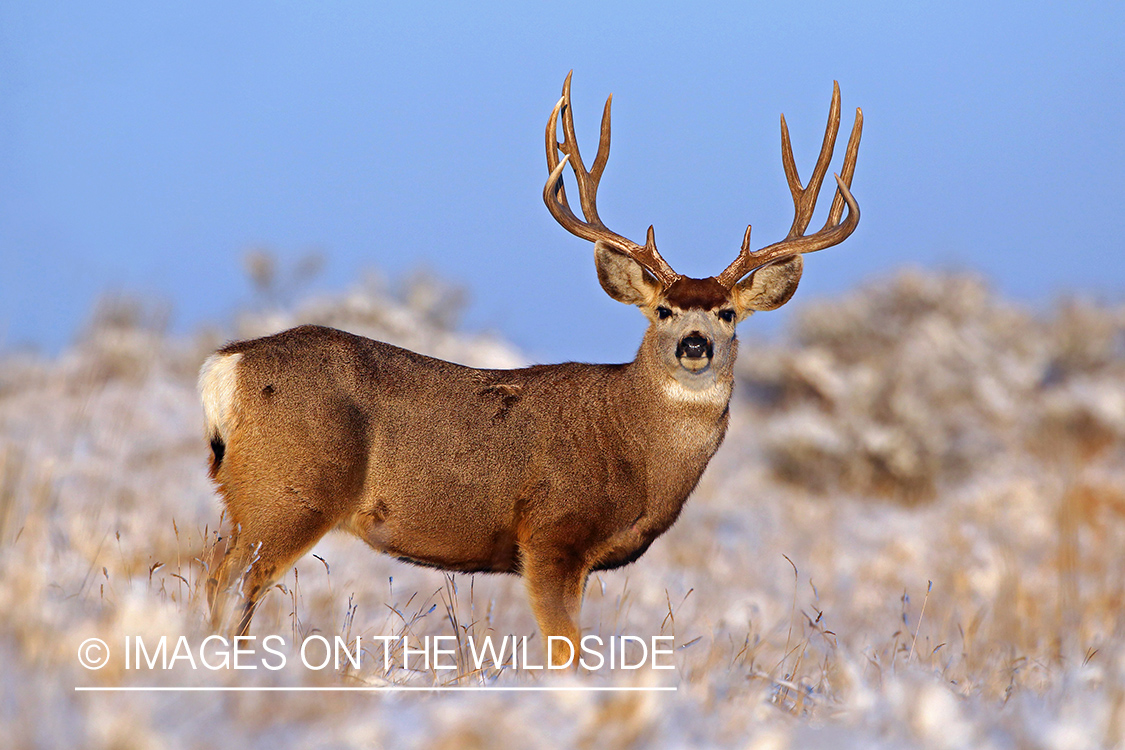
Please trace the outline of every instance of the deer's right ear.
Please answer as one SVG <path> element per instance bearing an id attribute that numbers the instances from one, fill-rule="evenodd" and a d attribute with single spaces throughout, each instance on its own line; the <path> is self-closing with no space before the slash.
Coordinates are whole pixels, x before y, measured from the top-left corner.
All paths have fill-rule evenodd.
<path id="1" fill-rule="evenodd" d="M 626 304 L 643 306 L 651 303 L 660 294 L 661 286 L 655 278 L 637 262 L 628 256 L 599 241 L 595 245 L 595 260 L 599 282 L 608 295 L 618 301 Z"/>

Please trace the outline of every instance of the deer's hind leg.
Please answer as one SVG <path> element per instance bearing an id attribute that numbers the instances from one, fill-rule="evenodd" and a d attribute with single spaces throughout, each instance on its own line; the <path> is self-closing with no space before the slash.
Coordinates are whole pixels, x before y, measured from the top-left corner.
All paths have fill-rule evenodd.
<path id="1" fill-rule="evenodd" d="M 247 633 L 255 609 L 268 588 L 302 557 L 329 531 L 338 526 L 358 501 L 366 465 L 364 461 L 349 462 L 325 460 L 315 454 L 288 463 L 274 457 L 301 455 L 275 448 L 268 453 L 257 452 L 250 455 L 269 456 L 268 460 L 241 461 L 237 441 L 229 450 L 217 477 L 227 505 L 231 539 L 226 554 L 207 583 L 212 627 L 216 632 Z M 231 628 L 229 605 L 232 599 L 238 601 L 236 627 Z"/>
<path id="2" fill-rule="evenodd" d="M 232 540 L 214 574 L 207 582 L 207 595 L 213 631 L 245 635 L 250 629 L 250 621 L 262 597 L 277 580 L 315 545 L 334 525 L 333 519 L 307 509 L 289 508 L 278 523 L 260 524 L 260 515 L 250 514 L 242 524 L 231 523 Z M 237 624 L 228 620 L 232 599 L 236 604 Z"/>
<path id="3" fill-rule="evenodd" d="M 251 498 L 240 496 L 238 512 L 231 506 L 231 539 L 225 555 L 207 584 L 212 628 L 217 632 L 232 632 L 236 635 L 246 635 L 254 612 L 268 588 L 314 546 L 337 522 L 332 516 L 303 505 L 293 492 L 268 498 L 258 489 Z M 229 611 L 232 601 L 236 604 L 234 614 Z M 237 624 L 231 619 L 232 613 L 237 619 Z"/>

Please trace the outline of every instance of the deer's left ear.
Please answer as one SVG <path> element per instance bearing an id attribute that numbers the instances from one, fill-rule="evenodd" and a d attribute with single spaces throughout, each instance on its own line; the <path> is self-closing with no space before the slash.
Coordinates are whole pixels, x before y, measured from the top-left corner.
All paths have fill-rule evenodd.
<path id="1" fill-rule="evenodd" d="M 797 289 L 803 271 L 803 261 L 799 254 L 785 261 L 761 268 L 735 285 L 732 291 L 740 321 L 754 312 L 774 310 L 789 301 Z"/>

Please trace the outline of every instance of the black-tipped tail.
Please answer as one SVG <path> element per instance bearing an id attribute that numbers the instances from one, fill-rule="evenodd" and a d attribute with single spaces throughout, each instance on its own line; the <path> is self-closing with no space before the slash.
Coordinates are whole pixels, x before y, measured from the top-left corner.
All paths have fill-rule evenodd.
<path id="1" fill-rule="evenodd" d="M 210 440 L 210 444 L 212 455 L 209 472 L 211 478 L 216 479 L 225 454 L 226 446 L 222 438 L 217 435 L 213 435 Z"/>

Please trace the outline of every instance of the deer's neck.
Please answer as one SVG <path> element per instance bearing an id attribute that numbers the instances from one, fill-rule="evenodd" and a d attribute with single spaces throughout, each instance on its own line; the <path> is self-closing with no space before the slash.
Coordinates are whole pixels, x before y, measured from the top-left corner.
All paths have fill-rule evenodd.
<path id="1" fill-rule="evenodd" d="M 704 376 L 676 372 L 662 356 L 656 342 L 646 335 L 636 359 L 628 369 L 635 401 L 633 407 L 637 416 L 644 414 L 642 440 L 648 447 L 650 476 L 661 486 L 676 488 L 671 494 L 686 497 L 723 440 L 728 424 L 728 409 L 733 387 L 733 344 L 730 360 Z"/>
<path id="2" fill-rule="evenodd" d="M 639 513 L 631 528 L 643 541 L 642 548 L 674 523 L 682 508 L 723 439 L 728 425 L 728 409 L 733 379 L 731 371 L 721 372 L 702 388 L 690 388 L 661 359 L 656 344 L 646 336 L 636 359 L 618 372 L 621 377 L 609 398 L 622 400 L 611 410 L 627 446 L 627 459 L 642 478 Z"/>

